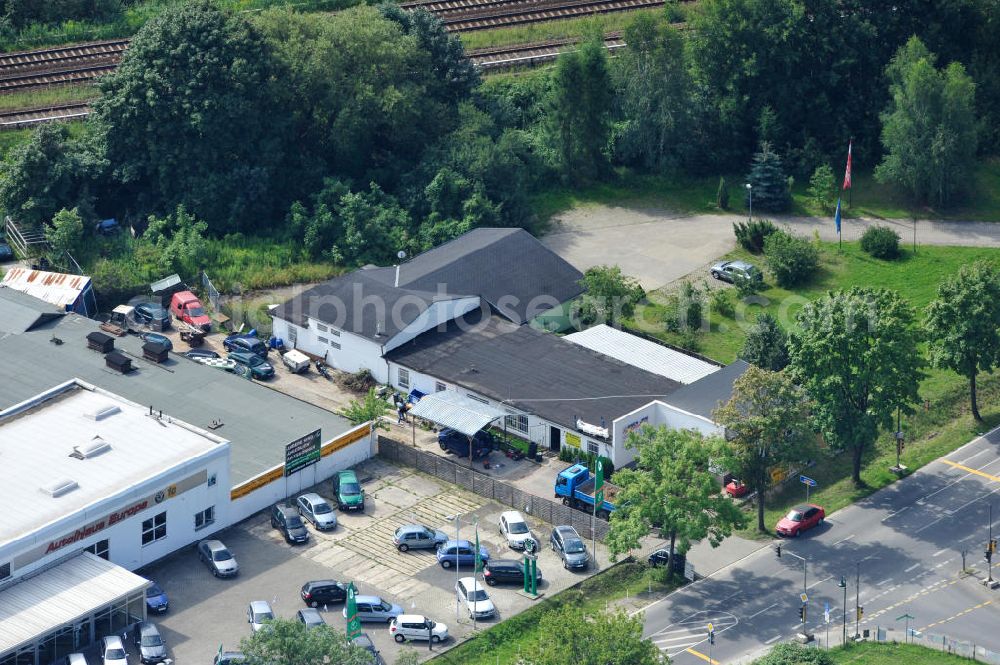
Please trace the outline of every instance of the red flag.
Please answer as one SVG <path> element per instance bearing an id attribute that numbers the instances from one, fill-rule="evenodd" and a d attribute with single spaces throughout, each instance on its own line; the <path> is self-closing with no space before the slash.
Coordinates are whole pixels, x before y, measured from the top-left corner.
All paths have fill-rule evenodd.
<path id="1" fill-rule="evenodd" d="M 852 149 L 853 139 L 849 143 L 849 147 L 845 175 L 843 185 L 844 190 L 850 189 L 852 185 L 851 173 L 852 163 Z"/>

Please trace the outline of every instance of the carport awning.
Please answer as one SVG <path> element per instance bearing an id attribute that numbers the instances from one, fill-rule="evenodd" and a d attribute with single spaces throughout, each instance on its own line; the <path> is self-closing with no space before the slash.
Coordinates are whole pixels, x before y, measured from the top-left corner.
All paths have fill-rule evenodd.
<path id="1" fill-rule="evenodd" d="M 494 421 L 506 415 L 504 411 L 482 403 L 451 390 L 446 390 L 422 397 L 409 411 L 411 415 L 431 421 L 469 436 L 473 435 Z"/>

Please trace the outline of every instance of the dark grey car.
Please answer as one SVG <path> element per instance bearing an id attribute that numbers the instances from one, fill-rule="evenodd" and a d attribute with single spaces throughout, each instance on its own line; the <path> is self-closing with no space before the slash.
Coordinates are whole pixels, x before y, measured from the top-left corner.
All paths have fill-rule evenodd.
<path id="1" fill-rule="evenodd" d="M 573 526 L 558 526 L 553 529 L 550 538 L 551 548 L 560 556 L 566 569 L 584 569 L 588 567 L 590 558 L 586 545 Z"/>
<path id="2" fill-rule="evenodd" d="M 405 552 L 411 549 L 435 549 L 450 539 L 444 532 L 419 524 L 409 524 L 398 527 L 392 540 L 400 552 Z"/>
<path id="3" fill-rule="evenodd" d="M 307 629 L 318 628 L 316 627 L 327 625 L 322 615 L 317 609 L 311 608 L 297 610 L 296 616 L 297 620 L 304 624 Z"/>
<path id="4" fill-rule="evenodd" d="M 197 548 L 200 560 L 207 565 L 212 574 L 218 577 L 230 577 L 238 574 L 239 568 L 235 559 L 222 542 L 218 540 L 205 540 L 198 543 Z"/>
<path id="5" fill-rule="evenodd" d="M 141 664 L 149 665 L 163 662 L 166 658 L 166 648 L 161 636 L 155 624 L 147 621 L 139 623 L 135 629 L 135 644 L 139 652 Z"/>

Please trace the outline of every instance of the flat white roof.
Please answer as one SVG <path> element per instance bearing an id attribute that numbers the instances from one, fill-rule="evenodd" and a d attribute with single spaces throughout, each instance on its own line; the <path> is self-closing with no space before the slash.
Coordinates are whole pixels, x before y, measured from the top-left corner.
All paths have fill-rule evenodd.
<path id="1" fill-rule="evenodd" d="M 604 324 L 600 324 L 586 330 L 566 335 L 566 340 L 639 368 L 685 384 L 690 384 L 721 369 L 719 366 Z"/>
<path id="2" fill-rule="evenodd" d="M 9 270 L 4 276 L 2 284 L 55 305 L 63 307 L 73 304 L 91 281 L 90 277 L 16 267 Z"/>
<path id="3" fill-rule="evenodd" d="M 123 568 L 89 553 L 84 552 L 58 565 L 0 591 L 0 654 L 32 641 L 57 628 L 131 593 L 139 591 L 150 585 L 149 581 Z"/>
<path id="4" fill-rule="evenodd" d="M 161 419 L 149 415 L 149 409 L 78 380 L 72 380 L 45 393 L 0 412 L 0 506 L 4 506 L 4 516 L 0 523 L 0 545 L 41 528 L 53 521 L 69 516 L 99 501 L 166 473 L 180 464 L 215 450 L 224 440 L 164 415 Z"/>

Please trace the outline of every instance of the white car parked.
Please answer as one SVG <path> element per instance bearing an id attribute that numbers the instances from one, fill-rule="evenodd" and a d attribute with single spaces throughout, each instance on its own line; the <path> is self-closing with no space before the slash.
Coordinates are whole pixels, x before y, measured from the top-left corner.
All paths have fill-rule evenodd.
<path id="1" fill-rule="evenodd" d="M 464 606 L 469 614 L 470 619 L 481 620 L 493 617 L 496 613 L 496 609 L 489 596 L 483 584 L 473 577 L 464 577 L 457 582 L 455 588 L 459 603 Z"/>
<path id="2" fill-rule="evenodd" d="M 115 635 L 111 635 L 103 638 L 102 643 L 102 659 L 103 665 L 128 665 L 127 657 L 125 648 L 121 638 Z"/>
<path id="3" fill-rule="evenodd" d="M 389 630 L 396 642 L 401 643 L 407 640 L 430 640 L 433 644 L 448 639 L 448 629 L 445 624 L 435 622 L 421 615 L 402 614 L 391 621 Z"/>
<path id="4" fill-rule="evenodd" d="M 538 540 L 534 538 L 526 521 L 519 511 L 506 511 L 501 514 L 499 521 L 499 530 L 501 534 L 506 540 L 510 548 L 517 550 L 524 550 L 526 541 L 530 539 L 537 545 Z"/>

